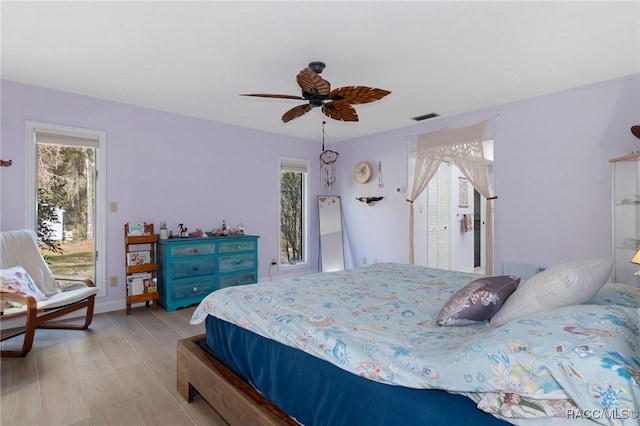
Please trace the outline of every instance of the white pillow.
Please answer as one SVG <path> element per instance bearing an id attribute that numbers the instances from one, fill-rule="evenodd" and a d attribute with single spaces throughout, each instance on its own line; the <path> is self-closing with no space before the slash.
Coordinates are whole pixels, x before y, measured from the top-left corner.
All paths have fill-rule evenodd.
<path id="1" fill-rule="evenodd" d="M 490 320 L 491 325 L 498 326 L 518 317 L 545 310 L 584 303 L 594 296 L 604 285 L 609 277 L 613 266 L 613 258 L 601 258 L 583 261 L 577 261 L 559 265 L 541 272 L 522 282 L 515 291 L 505 302 L 502 307 Z"/>

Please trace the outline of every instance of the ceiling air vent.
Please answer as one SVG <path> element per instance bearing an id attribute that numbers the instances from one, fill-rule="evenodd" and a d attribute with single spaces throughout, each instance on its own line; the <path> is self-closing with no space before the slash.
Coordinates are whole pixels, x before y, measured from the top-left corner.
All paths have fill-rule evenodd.
<path id="1" fill-rule="evenodd" d="M 420 116 L 414 117 L 413 120 L 417 121 L 421 121 L 437 117 L 439 116 L 439 114 L 434 112 L 432 113 L 427 114 Z"/>

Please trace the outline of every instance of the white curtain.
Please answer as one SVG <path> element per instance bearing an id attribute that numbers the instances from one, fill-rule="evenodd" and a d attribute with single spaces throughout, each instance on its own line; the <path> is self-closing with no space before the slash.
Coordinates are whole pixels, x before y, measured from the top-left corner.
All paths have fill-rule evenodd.
<path id="1" fill-rule="evenodd" d="M 449 129 L 445 128 L 435 132 L 418 135 L 416 162 L 411 195 L 407 200 L 409 204 L 409 263 L 414 265 L 414 208 L 413 203 L 426 187 L 444 159 L 448 157 L 460 169 L 462 173 L 482 196 L 486 198 L 486 233 L 485 244 L 486 258 L 485 273 L 489 275 L 493 274 L 493 224 L 492 201 L 496 198 L 490 194 L 487 172 L 487 167 L 484 155 L 483 141 L 487 120 L 468 127 L 457 129 Z"/>

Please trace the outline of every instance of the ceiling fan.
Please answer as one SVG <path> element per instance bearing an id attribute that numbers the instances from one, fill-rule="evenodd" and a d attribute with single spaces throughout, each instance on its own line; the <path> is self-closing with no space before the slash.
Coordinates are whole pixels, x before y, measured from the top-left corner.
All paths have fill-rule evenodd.
<path id="1" fill-rule="evenodd" d="M 308 102 L 288 110 L 282 117 L 282 122 L 288 122 L 305 114 L 315 107 L 320 107 L 325 115 L 333 119 L 343 121 L 358 121 L 358 115 L 353 105 L 373 102 L 381 99 L 392 92 L 383 89 L 360 86 L 346 86 L 331 90 L 330 83 L 322 78 L 319 74 L 324 70 L 325 64 L 321 62 L 313 62 L 299 72 L 296 78 L 298 83 L 302 90 L 302 96 L 274 94 L 240 94 L 244 96 L 301 100 L 307 100 Z"/>

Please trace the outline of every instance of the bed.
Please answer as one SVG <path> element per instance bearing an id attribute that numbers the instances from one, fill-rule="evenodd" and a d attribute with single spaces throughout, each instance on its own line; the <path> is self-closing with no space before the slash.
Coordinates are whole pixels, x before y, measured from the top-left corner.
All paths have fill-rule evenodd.
<path id="1" fill-rule="evenodd" d="M 587 304 L 568 306 L 527 315 L 494 327 L 483 321 L 464 326 L 442 327 L 435 324 L 440 310 L 459 289 L 482 276 L 401 264 L 381 263 L 352 270 L 317 274 L 219 290 L 205 297 L 193 314 L 192 323 L 206 322 L 207 334 L 178 342 L 178 390 L 189 402 L 199 393 L 230 423 L 330 425 L 376 424 L 482 425 L 515 424 L 638 424 L 637 411 L 640 398 L 640 336 L 639 325 L 640 291 L 617 283 L 605 286 Z"/>

